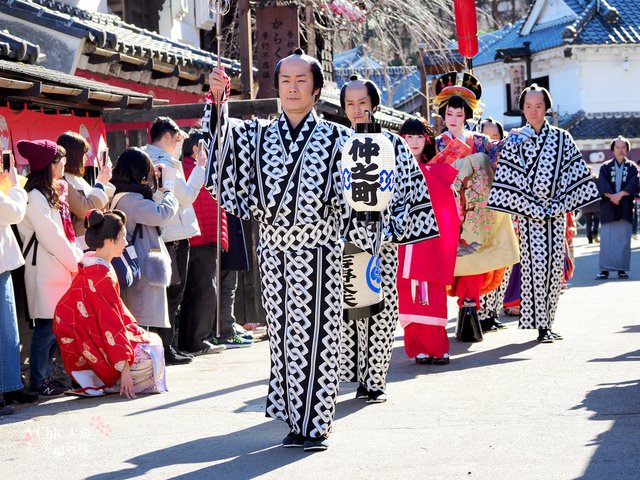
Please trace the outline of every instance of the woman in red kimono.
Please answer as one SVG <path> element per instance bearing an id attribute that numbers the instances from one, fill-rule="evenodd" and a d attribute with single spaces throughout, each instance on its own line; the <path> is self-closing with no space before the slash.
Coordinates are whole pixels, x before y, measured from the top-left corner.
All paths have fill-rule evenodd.
<path id="1" fill-rule="evenodd" d="M 86 229 L 85 240 L 88 246 L 96 251 L 89 252 L 82 258 L 79 271 L 70 288 L 60 300 L 54 312 L 54 329 L 65 368 L 81 388 L 68 392 L 83 396 L 99 396 L 112 390 L 113 386 L 129 398 L 135 398 L 135 393 L 151 393 L 166 391 L 164 375 L 164 354 L 161 342 L 158 336 L 142 329 L 122 301 L 115 272 L 111 266 L 111 260 L 121 255 L 126 247 L 126 215 L 118 210 L 105 213 L 98 210 L 90 210 L 84 222 Z"/>
<path id="2" fill-rule="evenodd" d="M 436 152 L 435 145 L 435 134 L 431 126 L 417 119 L 410 119 L 403 124 L 399 133 L 407 142 L 425 177 L 431 198 L 440 236 L 410 245 L 402 245 L 398 247 L 399 265 L 397 279 L 399 302 L 399 320 L 405 331 L 405 351 L 410 358 L 414 357 L 417 364 L 449 364 L 449 342 L 445 328 L 448 320 L 446 286 L 452 283 L 456 259 L 456 254 L 460 225 L 458 205 L 453 185 L 458 170 L 446 163 L 434 164 L 429 162 Z"/>

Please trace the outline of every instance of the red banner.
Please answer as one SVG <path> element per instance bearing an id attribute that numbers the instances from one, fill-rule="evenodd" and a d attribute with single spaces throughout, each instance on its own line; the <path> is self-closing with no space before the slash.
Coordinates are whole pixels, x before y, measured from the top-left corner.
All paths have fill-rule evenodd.
<path id="1" fill-rule="evenodd" d="M 59 135 L 67 131 L 73 131 L 82 135 L 90 143 L 89 158 L 92 162 L 98 152 L 106 147 L 106 136 L 105 127 L 101 117 L 83 117 L 71 115 L 45 114 L 39 111 L 25 110 L 16 111 L 6 107 L 0 106 L 0 148 L 13 150 L 20 174 L 26 174 L 25 167 L 28 167 L 28 162 L 17 152 L 16 145 L 19 140 L 27 140 L 48 139 L 56 142 Z"/>

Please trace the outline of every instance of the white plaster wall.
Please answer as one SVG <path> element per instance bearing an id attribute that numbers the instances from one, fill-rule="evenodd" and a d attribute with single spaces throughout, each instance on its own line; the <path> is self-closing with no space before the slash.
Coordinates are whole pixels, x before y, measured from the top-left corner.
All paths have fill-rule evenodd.
<path id="1" fill-rule="evenodd" d="M 588 113 L 611 112 L 633 112 L 640 111 L 640 97 L 637 93 L 640 80 L 640 48 L 636 48 L 634 52 L 630 52 L 602 49 L 596 54 L 587 56 L 581 63 L 581 79 L 582 87 L 581 92 L 583 109 Z M 624 58 L 628 59 L 629 69 L 624 71 Z"/>
<path id="2" fill-rule="evenodd" d="M 200 43 L 199 29 L 196 27 L 195 14 L 195 0 L 165 0 L 160 14 L 159 25 L 159 33 L 174 40 L 194 46 L 199 47 Z"/>
<path id="3" fill-rule="evenodd" d="M 533 73 L 534 78 L 547 75 L 549 76 L 549 88 L 554 104 L 554 109 L 561 115 L 569 113 L 574 113 L 583 109 L 581 101 L 583 86 L 580 81 L 579 75 L 580 71 L 579 64 L 573 61 L 569 61 L 563 65 L 550 68 L 545 72 L 538 71 Z"/>
<path id="4" fill-rule="evenodd" d="M 503 123 L 507 122 L 511 122 L 514 117 L 505 117 L 504 113 L 506 110 L 506 92 L 505 88 L 506 80 L 506 70 L 505 72 L 505 78 L 496 78 L 490 81 L 483 81 L 481 76 L 479 77 L 482 84 L 483 93 L 482 94 L 481 100 L 484 105 L 484 110 L 483 117 L 491 117 Z"/>
<path id="5" fill-rule="evenodd" d="M 95 12 L 108 13 L 107 0 L 58 0 L 63 3 L 91 12 Z"/>
<path id="6" fill-rule="evenodd" d="M 40 65 L 47 68 L 69 74 L 74 74 L 84 45 L 84 40 L 42 26 L 0 13 L 0 25 L 14 35 L 18 37 L 40 46 L 40 53 L 46 55 L 45 61 Z"/>

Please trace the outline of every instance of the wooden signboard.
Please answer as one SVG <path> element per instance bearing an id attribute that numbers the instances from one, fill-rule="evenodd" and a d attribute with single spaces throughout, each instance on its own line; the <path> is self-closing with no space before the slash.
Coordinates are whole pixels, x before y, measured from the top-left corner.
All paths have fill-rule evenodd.
<path id="1" fill-rule="evenodd" d="M 257 59 L 259 87 L 258 98 L 272 98 L 278 96 L 274 86 L 274 69 L 278 61 L 292 53 L 293 50 L 299 47 L 299 27 L 298 6 L 276 6 L 262 7 L 258 6 L 256 13 L 256 35 Z"/>

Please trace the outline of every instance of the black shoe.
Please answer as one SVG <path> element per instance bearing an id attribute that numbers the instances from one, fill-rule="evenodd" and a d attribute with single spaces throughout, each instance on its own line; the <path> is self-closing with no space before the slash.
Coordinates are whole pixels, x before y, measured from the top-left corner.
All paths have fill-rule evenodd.
<path id="1" fill-rule="evenodd" d="M 15 402 L 20 404 L 31 403 L 35 402 L 38 398 L 38 394 L 31 392 L 25 387 L 21 388 L 23 389 L 3 393 L 4 402 L 8 405 L 10 405 Z"/>
<path id="2" fill-rule="evenodd" d="M 449 354 L 445 353 L 443 357 L 439 358 L 433 358 L 433 364 L 436 365 L 448 365 L 450 361 Z"/>
<path id="3" fill-rule="evenodd" d="M 64 386 L 59 383 L 60 382 L 55 382 L 49 379 L 45 379 L 40 387 L 36 390 L 39 396 L 50 397 L 54 397 L 62 395 L 68 388 Z"/>
<path id="4" fill-rule="evenodd" d="M 369 393 L 365 385 L 364 385 L 360 383 L 356 391 L 356 395 L 355 398 L 358 399 L 367 399 L 369 395 Z"/>
<path id="5" fill-rule="evenodd" d="M 173 347 L 176 352 L 178 355 L 192 359 L 194 358 L 194 355 L 191 354 L 178 349 L 174 347 Z"/>
<path id="6" fill-rule="evenodd" d="M 380 391 L 370 391 L 368 397 L 366 404 L 382 403 L 386 402 L 388 398 L 387 396 L 384 392 Z"/>
<path id="7" fill-rule="evenodd" d="M 0 416 L 10 415 L 11 414 L 15 413 L 15 411 L 14 409 L 10 407 L 6 407 L 3 401 L 0 401 Z"/>
<path id="8" fill-rule="evenodd" d="M 555 340 L 563 340 L 563 337 L 559 334 L 550 330 L 549 329 L 548 334 Z"/>
<path id="9" fill-rule="evenodd" d="M 554 339 L 548 329 L 544 328 L 540 328 L 539 330 L 538 328 L 539 334 L 537 338 L 537 342 L 542 343 L 554 343 Z"/>
<path id="10" fill-rule="evenodd" d="M 315 437 L 307 437 L 304 443 L 303 447 L 305 452 L 322 451 L 326 451 L 329 445 L 327 439 L 323 437 L 313 438 Z"/>
<path id="11" fill-rule="evenodd" d="M 423 356 L 416 356 L 415 359 L 415 363 L 418 364 L 423 365 L 428 364 L 432 364 L 434 360 L 434 357 L 422 354 L 418 354 L 421 355 L 425 355 Z"/>
<path id="12" fill-rule="evenodd" d="M 193 359 L 191 358 L 180 355 L 173 347 L 165 347 L 164 351 L 165 361 L 165 365 L 178 365 L 191 363 Z"/>
<path id="13" fill-rule="evenodd" d="M 609 274 L 608 271 L 602 271 L 594 278 L 597 280 L 604 280 L 609 278 Z"/>
<path id="14" fill-rule="evenodd" d="M 282 440 L 282 446 L 285 448 L 290 448 L 303 447 L 305 444 L 305 438 L 303 435 L 294 433 L 295 432 L 291 432 Z"/>
<path id="15" fill-rule="evenodd" d="M 618 274 L 618 278 L 621 279 L 628 279 L 629 277 L 629 275 L 624 271 L 619 271 Z"/>
<path id="16" fill-rule="evenodd" d="M 482 320 L 480 321 L 481 329 L 483 334 L 489 332 L 497 332 L 498 328 L 493 324 L 493 320 L 491 317 L 490 319 Z"/>
<path id="17" fill-rule="evenodd" d="M 493 317 L 492 322 L 493 326 L 497 328 L 498 330 L 507 329 L 507 326 L 500 322 L 497 317 Z"/>

